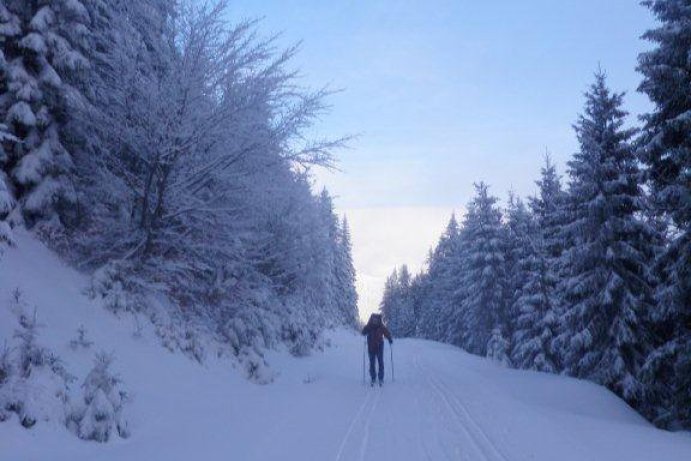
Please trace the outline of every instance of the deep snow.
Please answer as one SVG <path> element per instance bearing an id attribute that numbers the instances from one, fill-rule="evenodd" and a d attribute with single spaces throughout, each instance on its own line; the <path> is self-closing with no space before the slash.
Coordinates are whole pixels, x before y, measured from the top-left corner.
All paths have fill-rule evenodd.
<path id="1" fill-rule="evenodd" d="M 8 307 L 11 293 L 18 286 L 44 326 L 39 341 L 60 355 L 69 371 L 78 377 L 77 388 L 91 366 L 95 350 L 113 351 L 116 357 L 115 368 L 133 397 L 127 411 L 132 437 L 103 444 L 80 441 L 56 420 L 40 422 L 30 430 L 23 429 L 14 418 L 0 425 L 0 460 L 300 460 L 591 460 L 691 460 L 691 434 L 658 431 L 607 390 L 590 383 L 547 374 L 510 370 L 447 345 L 419 340 L 399 340 L 394 343 L 396 382 L 390 382 L 389 368 L 384 389 L 362 385 L 363 340 L 351 331 L 330 332 L 331 347 L 306 358 L 293 358 L 283 351 L 268 353 L 268 361 L 277 374 L 274 384 L 258 385 L 246 381 L 231 359 L 210 353 L 204 366 L 163 348 L 146 325 L 141 338 L 133 338 L 134 322 L 131 316 L 116 317 L 85 296 L 87 278 L 70 269 L 28 234 L 18 233 L 18 247 L 7 250 L 0 260 L 0 344 L 10 339 L 17 321 Z M 95 345 L 86 350 L 71 350 L 69 343 L 82 323 Z M 385 361 L 390 369 L 389 350 Z"/>

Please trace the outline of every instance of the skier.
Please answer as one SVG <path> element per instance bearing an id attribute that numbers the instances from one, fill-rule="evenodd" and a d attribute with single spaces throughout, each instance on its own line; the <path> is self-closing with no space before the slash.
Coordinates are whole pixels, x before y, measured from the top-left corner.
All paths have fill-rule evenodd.
<path id="1" fill-rule="evenodd" d="M 384 360 L 383 356 L 384 346 L 383 338 L 386 337 L 391 345 L 393 341 L 389 331 L 383 323 L 381 314 L 372 314 L 368 322 L 362 330 L 362 334 L 367 336 L 367 342 L 370 368 L 371 386 L 374 386 L 377 375 L 375 368 L 375 358 L 378 363 L 378 375 L 379 385 L 382 386 L 384 377 Z"/>

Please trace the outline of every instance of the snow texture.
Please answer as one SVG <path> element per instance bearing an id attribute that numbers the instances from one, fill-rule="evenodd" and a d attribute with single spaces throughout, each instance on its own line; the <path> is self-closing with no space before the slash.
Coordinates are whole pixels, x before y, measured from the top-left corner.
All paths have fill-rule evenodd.
<path id="1" fill-rule="evenodd" d="M 538 372 L 510 370 L 447 345 L 429 341 L 401 339 L 394 342 L 395 382 L 390 380 L 387 349 L 387 380 L 381 389 L 361 385 L 363 338 L 342 329 L 330 334 L 330 348 L 299 359 L 282 350 L 266 356 L 277 375 L 273 383 L 263 386 L 250 383 L 227 356 L 212 357 L 202 366 L 185 356 L 162 348 L 148 324 L 139 339 L 133 338 L 130 317 L 118 317 L 84 294 L 89 279 L 68 268 L 32 236 L 17 231 L 18 247 L 9 249 L 0 263 L 0 343 L 13 337 L 15 313 L 9 307 L 16 287 L 25 294 L 24 307 L 34 307 L 43 326 L 37 338 L 62 358 L 65 367 L 82 383 L 93 370 L 93 356 L 89 350 L 71 350 L 67 341 L 82 324 L 97 348 L 112 351 L 117 360 L 111 365 L 133 398 L 127 405 L 130 437 L 102 444 L 81 440 L 66 429 L 59 415 L 64 405 L 52 398 L 55 418 L 24 429 L 12 413 L 0 425 L 0 460 L 147 460 L 186 461 L 190 459 L 314 460 L 383 460 L 458 459 L 504 461 L 543 460 L 581 461 L 585 459 L 643 461 L 651 460 L 682 461 L 691 457 L 691 436 L 687 433 L 672 433 L 655 429 L 612 393 L 592 383 Z M 72 401 L 78 401 L 83 388 L 71 386 Z M 0 349 L 0 371 L 4 364 Z M 0 374 L 0 390 L 5 387 Z"/>

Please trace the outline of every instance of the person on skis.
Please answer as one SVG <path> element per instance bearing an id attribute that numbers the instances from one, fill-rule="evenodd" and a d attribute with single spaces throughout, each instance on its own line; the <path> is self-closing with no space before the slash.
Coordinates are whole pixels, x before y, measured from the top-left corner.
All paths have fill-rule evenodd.
<path id="1" fill-rule="evenodd" d="M 369 366 L 371 381 L 371 385 L 374 386 L 377 375 L 375 368 L 375 358 L 378 365 L 378 374 L 379 386 L 383 385 L 384 373 L 384 336 L 388 339 L 390 345 L 393 342 L 391 334 L 383 322 L 381 314 L 372 314 L 368 322 L 364 327 L 362 331 L 363 335 L 367 336 L 367 344 L 369 359 Z"/>

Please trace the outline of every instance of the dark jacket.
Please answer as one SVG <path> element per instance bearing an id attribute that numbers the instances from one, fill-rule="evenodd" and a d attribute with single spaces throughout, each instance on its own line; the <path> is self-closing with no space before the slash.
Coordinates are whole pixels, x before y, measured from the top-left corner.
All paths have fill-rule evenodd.
<path id="1" fill-rule="evenodd" d="M 368 349 L 370 353 L 376 353 L 383 343 L 383 338 L 386 337 L 392 343 L 392 337 L 389 331 L 380 320 L 378 321 L 371 318 L 362 330 L 362 334 L 367 336 Z"/>

